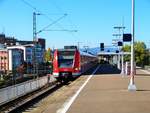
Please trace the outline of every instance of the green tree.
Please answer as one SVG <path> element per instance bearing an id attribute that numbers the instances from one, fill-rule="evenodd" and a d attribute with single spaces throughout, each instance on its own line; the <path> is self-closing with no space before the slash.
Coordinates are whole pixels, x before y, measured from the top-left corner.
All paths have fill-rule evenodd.
<path id="1" fill-rule="evenodd" d="M 126 45 L 121 49 L 125 52 L 130 52 L 132 50 L 130 48 L 132 47 L 130 45 Z M 130 55 L 126 55 L 124 58 L 125 62 L 128 61 L 129 63 L 131 56 Z"/>
<path id="2" fill-rule="evenodd" d="M 142 66 L 144 66 L 144 60 L 146 57 L 146 46 L 144 42 L 136 42 L 134 47 L 135 49 L 135 57 L 137 65 Z"/>
<path id="3" fill-rule="evenodd" d="M 46 49 L 45 56 L 45 61 L 47 62 L 52 61 L 51 49 L 49 47 L 47 51 Z"/>
<path id="4" fill-rule="evenodd" d="M 146 61 L 148 56 L 146 50 L 146 46 L 144 42 L 137 41 L 139 42 L 135 42 L 134 46 L 135 54 L 135 60 L 137 65 L 140 66 L 144 66 L 147 61 Z M 123 51 L 128 52 L 130 52 L 131 49 L 129 48 L 132 46 L 126 45 L 123 47 Z M 130 61 L 130 55 L 125 57 L 125 61 Z"/>
<path id="5" fill-rule="evenodd" d="M 146 49 L 146 52 L 144 62 L 145 65 L 150 65 L 150 50 L 148 49 Z"/>

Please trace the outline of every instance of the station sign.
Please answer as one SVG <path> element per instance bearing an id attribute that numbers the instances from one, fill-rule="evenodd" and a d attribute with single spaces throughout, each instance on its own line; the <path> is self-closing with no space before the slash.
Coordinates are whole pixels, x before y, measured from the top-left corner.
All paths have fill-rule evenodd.
<path id="1" fill-rule="evenodd" d="M 132 39 L 132 35 L 130 34 L 123 34 L 123 42 L 131 42 Z"/>

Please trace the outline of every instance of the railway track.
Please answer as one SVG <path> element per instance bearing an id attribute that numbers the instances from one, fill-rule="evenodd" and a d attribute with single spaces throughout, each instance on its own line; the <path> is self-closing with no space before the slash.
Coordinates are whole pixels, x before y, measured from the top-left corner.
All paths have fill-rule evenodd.
<path id="1" fill-rule="evenodd" d="M 1 106 L 0 107 L 0 113 L 21 113 L 17 111 L 20 111 L 21 109 L 25 109 L 35 104 L 39 101 L 46 97 L 50 94 L 61 88 L 63 86 L 65 85 L 63 84 L 68 85 L 65 83 L 59 83 L 56 81 L 54 81 L 50 83 L 39 89 L 35 91 L 25 95 L 25 96 L 20 97 L 16 99 Z M 71 81 L 72 82 L 75 80 L 79 78 L 79 77 Z M 90 73 L 90 70 L 87 72 L 85 73 Z M 70 84 L 70 83 L 71 82 L 67 83 Z M 91 71 L 93 70 L 92 68 Z"/>
<path id="2" fill-rule="evenodd" d="M 20 112 L 20 109 L 24 109 L 31 105 L 36 103 L 47 96 L 60 88 L 64 85 L 70 84 L 68 83 L 60 83 L 56 81 L 55 81 L 51 83 L 50 83 L 39 89 L 33 92 L 21 97 L 17 99 L 7 103 L 1 106 L 0 107 L 0 113 L 17 113 L 18 109 L 19 109 Z M 73 82 L 75 80 L 74 78 Z"/>
<path id="3" fill-rule="evenodd" d="M 55 81 L 51 83 L 50 83 L 39 89 L 35 91 L 30 93 L 18 98 L 17 99 L 7 103 L 1 106 L 0 107 L 0 113 L 8 113 L 13 112 L 20 107 L 28 103 L 28 102 L 32 102 L 33 100 L 41 97 L 47 93 L 51 91 L 53 91 L 57 89 L 63 85 L 59 84 Z"/>

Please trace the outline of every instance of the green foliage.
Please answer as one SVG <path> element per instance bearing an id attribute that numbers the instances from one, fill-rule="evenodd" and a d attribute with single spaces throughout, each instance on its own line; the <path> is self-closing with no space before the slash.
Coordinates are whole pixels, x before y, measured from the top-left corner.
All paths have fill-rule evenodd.
<path id="1" fill-rule="evenodd" d="M 121 49 L 125 52 L 130 52 L 132 50 L 130 48 L 132 47 L 130 45 L 126 45 Z M 130 61 L 130 55 L 126 55 L 124 58 L 126 63 L 127 60 L 128 61 Z"/>
<path id="2" fill-rule="evenodd" d="M 47 62 L 52 61 L 51 49 L 49 47 L 47 51 L 46 49 L 45 56 L 45 61 Z"/>
<path id="3" fill-rule="evenodd" d="M 148 56 L 148 52 L 147 52 L 145 43 L 143 42 L 137 41 L 139 42 L 135 42 L 134 46 L 135 54 L 135 60 L 137 65 L 140 66 L 144 66 L 146 63 L 147 62 L 149 61 L 146 61 L 149 55 Z M 130 52 L 131 49 L 129 48 L 132 46 L 126 45 L 125 45 L 122 50 L 126 52 Z M 130 61 L 130 55 L 129 55 L 125 57 L 125 61 Z"/>
<path id="4" fill-rule="evenodd" d="M 149 65 L 150 67 L 150 51 L 147 49 L 145 53 L 144 65 Z"/>

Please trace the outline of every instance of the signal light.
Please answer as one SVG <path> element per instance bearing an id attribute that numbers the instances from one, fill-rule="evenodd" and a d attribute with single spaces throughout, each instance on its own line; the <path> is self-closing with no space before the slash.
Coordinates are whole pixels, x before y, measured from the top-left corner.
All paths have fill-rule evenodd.
<path id="1" fill-rule="evenodd" d="M 104 43 L 100 43 L 100 50 L 103 51 L 104 51 Z"/>
<path id="2" fill-rule="evenodd" d="M 118 46 L 123 46 L 123 44 L 120 40 L 118 43 Z"/>
<path id="3" fill-rule="evenodd" d="M 119 50 L 116 50 L 116 53 L 119 53 Z"/>

